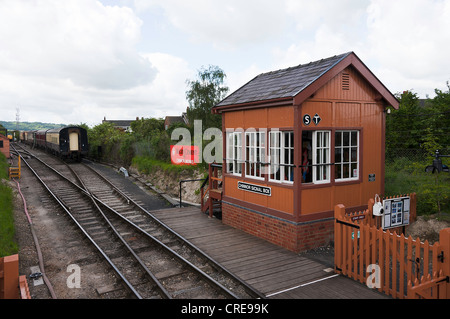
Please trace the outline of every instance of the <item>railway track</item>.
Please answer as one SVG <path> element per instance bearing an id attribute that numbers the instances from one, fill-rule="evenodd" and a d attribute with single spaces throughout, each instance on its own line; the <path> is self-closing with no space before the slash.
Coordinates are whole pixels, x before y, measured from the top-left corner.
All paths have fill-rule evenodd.
<path id="1" fill-rule="evenodd" d="M 139 298 L 179 298 L 219 299 L 228 298 L 264 298 L 264 296 L 242 281 L 161 222 L 123 191 L 110 182 L 90 165 L 83 163 L 69 164 L 47 154 L 42 155 L 43 160 L 26 150 L 21 150 L 30 154 L 30 159 L 23 160 L 80 230 L 96 248 L 119 276 L 132 297 Z"/>

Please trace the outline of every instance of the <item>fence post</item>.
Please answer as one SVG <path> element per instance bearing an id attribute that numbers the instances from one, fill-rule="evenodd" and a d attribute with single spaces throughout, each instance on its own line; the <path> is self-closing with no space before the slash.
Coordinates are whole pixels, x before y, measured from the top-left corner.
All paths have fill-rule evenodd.
<path id="1" fill-rule="evenodd" d="M 343 242 L 342 227 L 338 222 L 338 220 L 343 220 L 345 213 L 345 206 L 341 204 L 335 205 L 334 214 L 335 219 L 334 234 L 335 241 L 334 245 L 335 249 L 334 258 L 335 268 L 335 272 L 342 273 L 343 254 L 342 251 Z"/>
<path id="2" fill-rule="evenodd" d="M 4 295 L 4 299 L 19 299 L 19 261 L 18 254 L 10 256 L 4 256 L 4 276 L 3 281 L 4 287 L 1 287 L 0 289 L 3 289 Z"/>
<path id="3" fill-rule="evenodd" d="M 373 207 L 375 202 L 373 198 L 370 198 L 368 201 L 368 211 L 367 222 L 369 226 L 374 226 L 374 225 L 378 227 L 375 216 L 373 216 Z"/>
<path id="4" fill-rule="evenodd" d="M 442 248 L 443 258 L 443 264 L 441 269 L 442 269 L 444 277 L 445 276 L 450 276 L 450 228 L 445 228 L 440 231 L 440 235 L 439 239 L 440 247 Z M 445 294 L 447 298 L 450 298 L 450 283 L 447 282 L 446 285 Z"/>
<path id="5" fill-rule="evenodd" d="M 416 193 L 411 193 L 410 196 L 410 224 L 416 221 L 417 215 L 416 210 L 417 204 L 417 200 Z"/>

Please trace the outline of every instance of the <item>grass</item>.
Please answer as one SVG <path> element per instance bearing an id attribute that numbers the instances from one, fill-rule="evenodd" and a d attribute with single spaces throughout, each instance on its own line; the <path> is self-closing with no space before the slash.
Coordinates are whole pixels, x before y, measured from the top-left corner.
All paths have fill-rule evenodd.
<path id="1" fill-rule="evenodd" d="M 8 168 L 9 166 L 4 155 L 0 153 L 0 257 L 16 254 L 18 251 L 18 245 L 14 239 L 15 235 L 14 214 L 13 197 L 13 193 L 11 188 L 6 184 L 4 180 L 8 179 Z"/>
<path id="2" fill-rule="evenodd" d="M 406 194 L 414 192 L 417 194 L 417 214 L 425 216 L 436 215 L 440 216 L 442 219 L 446 219 L 450 214 L 450 192 L 449 173 L 444 172 L 437 174 L 425 173 L 424 168 L 431 163 L 423 161 L 414 161 L 402 158 L 386 163 L 385 186 L 385 195 L 388 196 Z"/>

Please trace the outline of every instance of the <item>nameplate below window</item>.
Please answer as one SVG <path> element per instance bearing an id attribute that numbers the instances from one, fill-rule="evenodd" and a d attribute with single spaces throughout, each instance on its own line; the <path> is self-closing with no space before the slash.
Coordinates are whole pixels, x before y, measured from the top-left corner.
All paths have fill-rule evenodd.
<path id="1" fill-rule="evenodd" d="M 271 196 L 271 189 L 272 188 L 263 186 L 246 183 L 242 182 L 238 182 L 238 189 L 252 192 L 263 195 L 270 196 Z"/>

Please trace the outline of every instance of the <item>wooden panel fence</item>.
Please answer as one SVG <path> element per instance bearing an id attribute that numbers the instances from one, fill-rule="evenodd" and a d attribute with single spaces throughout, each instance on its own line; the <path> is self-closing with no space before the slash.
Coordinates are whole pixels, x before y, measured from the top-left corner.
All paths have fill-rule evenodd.
<path id="1" fill-rule="evenodd" d="M 419 238 L 414 239 L 398 233 L 399 229 L 393 230 L 383 230 L 377 220 L 371 214 L 371 209 L 360 212 L 346 213 L 344 205 L 336 205 L 335 210 L 335 271 L 369 286 L 395 298 L 439 298 L 443 299 L 450 298 L 450 286 L 449 282 L 450 268 L 450 228 L 444 229 L 440 232 L 440 240 L 431 245 L 428 241 L 421 242 Z M 368 205 L 370 209 L 373 205 L 373 199 Z"/>
<path id="2" fill-rule="evenodd" d="M 0 299 L 31 299 L 28 284 L 25 276 L 19 276 L 19 258 L 17 254 L 11 256 L 7 256 L 0 258 Z"/>

